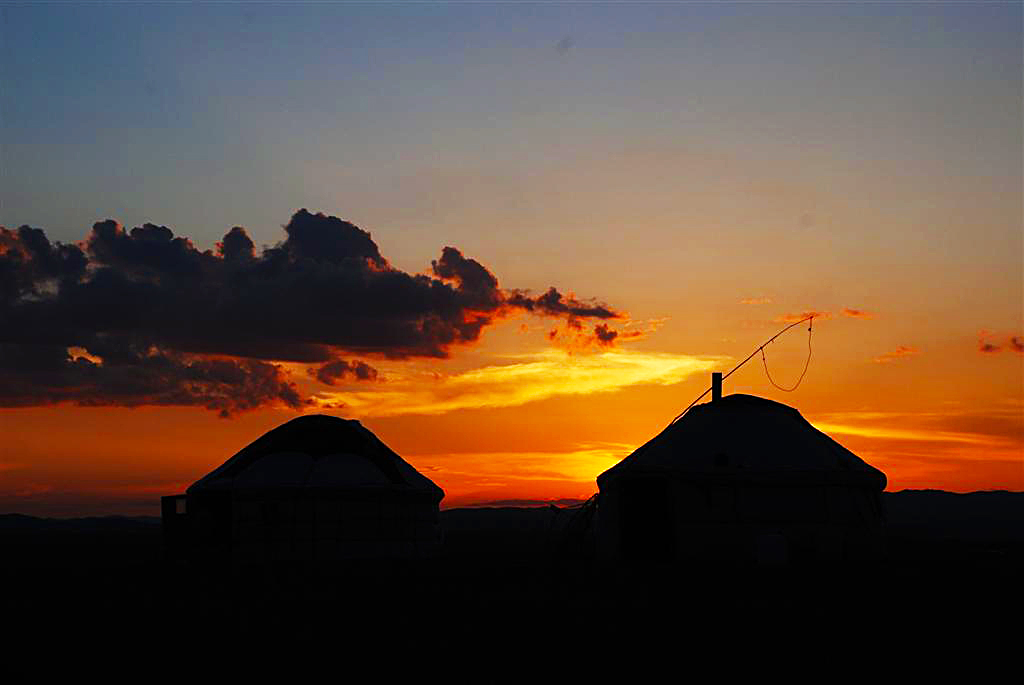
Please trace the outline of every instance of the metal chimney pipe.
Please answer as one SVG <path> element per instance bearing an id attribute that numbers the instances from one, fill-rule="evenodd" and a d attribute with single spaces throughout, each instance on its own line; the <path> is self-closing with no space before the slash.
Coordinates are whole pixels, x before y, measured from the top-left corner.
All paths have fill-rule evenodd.
<path id="1" fill-rule="evenodd" d="M 722 384 L 723 376 L 722 372 L 712 372 L 712 401 L 719 401 L 722 397 Z"/>

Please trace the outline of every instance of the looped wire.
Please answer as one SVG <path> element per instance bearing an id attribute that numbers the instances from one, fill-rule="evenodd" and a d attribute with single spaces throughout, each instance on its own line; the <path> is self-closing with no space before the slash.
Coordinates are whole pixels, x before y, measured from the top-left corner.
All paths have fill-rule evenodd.
<path id="1" fill-rule="evenodd" d="M 813 318 L 811 318 L 808 330 L 808 353 L 804 368 L 796 382 L 792 387 L 786 388 L 779 385 L 772 377 L 769 371 L 764 350 L 764 345 L 760 348 L 763 365 L 767 378 L 774 387 L 784 392 L 791 392 L 797 389 L 801 383 L 808 369 L 811 358 L 812 351 L 811 346 L 811 338 L 813 323 Z"/>

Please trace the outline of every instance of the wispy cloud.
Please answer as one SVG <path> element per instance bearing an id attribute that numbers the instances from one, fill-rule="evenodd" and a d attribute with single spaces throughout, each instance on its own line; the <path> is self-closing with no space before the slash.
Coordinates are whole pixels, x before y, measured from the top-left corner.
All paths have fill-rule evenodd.
<path id="1" fill-rule="evenodd" d="M 771 298 L 767 297 L 747 297 L 749 298 L 744 298 L 738 301 L 740 304 L 749 305 L 755 305 L 768 304 L 772 302 Z"/>
<path id="2" fill-rule="evenodd" d="M 546 336 L 550 346 L 566 351 L 571 354 L 598 352 L 615 348 L 621 343 L 643 340 L 660 328 L 668 318 L 664 317 L 657 319 L 650 319 L 645 322 L 626 321 L 619 330 L 604 323 L 595 325 L 592 329 L 585 327 L 577 320 L 570 319 L 562 325 L 556 325 L 549 330 Z"/>
<path id="3" fill-rule="evenodd" d="M 1004 349 L 1020 354 L 1024 354 L 1024 335 L 1006 335 L 1006 340 L 1005 345 L 998 344 L 991 339 L 1004 336 L 982 328 L 978 333 L 978 351 L 984 354 L 995 354 L 1000 352 Z"/>
<path id="4" fill-rule="evenodd" d="M 1001 352 L 1001 347 L 990 340 L 990 339 L 994 334 L 990 331 L 983 329 L 978 332 L 978 351 L 984 354 L 991 354 Z"/>
<path id="5" fill-rule="evenodd" d="M 321 392 L 314 399 L 323 408 L 344 407 L 353 415 L 365 417 L 393 416 L 407 414 L 441 414 L 461 409 L 511 407 L 557 396 L 611 392 L 627 387 L 645 384 L 669 385 L 681 382 L 693 374 L 706 372 L 720 363 L 722 358 L 659 353 L 643 353 L 627 351 L 611 351 L 582 356 L 550 350 L 531 355 L 509 364 L 493 365 L 438 378 L 411 376 L 389 378 L 389 383 L 342 392 Z"/>
<path id="6" fill-rule="evenodd" d="M 831 413 L 808 417 L 817 428 L 831 435 L 859 455 L 889 475 L 889 487 L 896 490 L 906 487 L 937 487 L 961 492 L 992 487 L 993 482 L 1012 489 L 1024 489 L 1024 471 L 1021 460 L 1024 449 L 1024 419 L 1019 402 L 1012 400 L 996 406 L 974 410 L 958 410 L 923 412 L 862 411 Z"/>
<path id="7" fill-rule="evenodd" d="M 818 429 L 830 434 L 890 440 L 913 441 L 929 443 L 962 443 L 981 448 L 1024 448 L 1024 418 L 1016 406 L 974 411 L 921 412 L 894 412 L 872 411 L 836 412 L 818 415 L 811 421 Z"/>
<path id="8" fill-rule="evenodd" d="M 841 312 L 843 316 L 851 318 L 870 319 L 874 318 L 875 314 L 864 310 L 849 308 L 844 308 Z"/>
<path id="9" fill-rule="evenodd" d="M 816 319 L 823 320 L 831 319 L 832 315 L 830 311 L 825 311 L 808 310 L 800 313 L 788 313 L 774 320 L 777 323 L 794 323 L 812 316 Z"/>
<path id="10" fill-rule="evenodd" d="M 885 353 L 873 359 L 874 363 L 890 363 L 897 360 L 919 355 L 921 353 L 918 348 L 911 346 L 906 346 L 900 345 L 893 351 Z"/>

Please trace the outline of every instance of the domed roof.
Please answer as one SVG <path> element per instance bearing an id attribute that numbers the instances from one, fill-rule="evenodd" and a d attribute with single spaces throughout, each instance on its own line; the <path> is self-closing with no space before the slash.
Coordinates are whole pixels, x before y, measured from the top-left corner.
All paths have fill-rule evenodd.
<path id="1" fill-rule="evenodd" d="M 628 473 L 655 472 L 682 472 L 698 476 L 774 482 L 853 483 L 885 488 L 886 480 L 884 473 L 868 464 L 827 435 L 812 426 L 796 409 L 774 401 L 743 394 L 733 394 L 692 408 L 678 421 L 597 478 L 599 488 Z"/>
<path id="2" fill-rule="evenodd" d="M 326 415 L 305 415 L 287 422 L 268 432 L 244 448 L 219 467 L 190 486 L 186 492 L 190 494 L 214 491 L 279 488 L 394 489 L 423 492 L 441 501 L 444 491 L 416 470 L 356 420 L 348 420 Z"/>

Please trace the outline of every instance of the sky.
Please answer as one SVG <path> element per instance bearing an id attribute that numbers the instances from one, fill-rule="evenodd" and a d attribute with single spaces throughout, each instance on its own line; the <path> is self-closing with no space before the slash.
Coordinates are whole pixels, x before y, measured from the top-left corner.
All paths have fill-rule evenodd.
<path id="1" fill-rule="evenodd" d="M 772 387 L 758 356 L 727 380 L 724 389 L 782 401 L 889 476 L 889 489 L 1024 490 L 1024 227 L 1022 219 L 1022 12 L 1021 3 L 640 3 L 434 3 L 0 4 L 0 467 L 0 510 L 44 515 L 156 514 L 159 495 L 178 493 L 271 427 L 303 413 L 322 412 L 359 420 L 448 493 L 442 505 L 583 499 L 596 491 L 595 477 L 652 437 L 709 385 L 711 371 L 728 370 L 800 314 L 816 312 L 808 373 L 791 394 Z M 785 387 L 797 380 L 807 355 L 807 331 L 799 325 L 766 349 L 771 377 Z"/>

